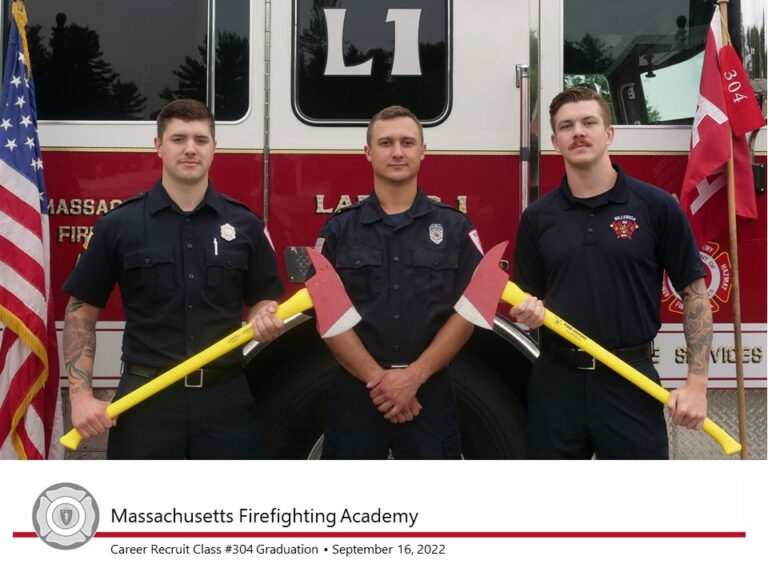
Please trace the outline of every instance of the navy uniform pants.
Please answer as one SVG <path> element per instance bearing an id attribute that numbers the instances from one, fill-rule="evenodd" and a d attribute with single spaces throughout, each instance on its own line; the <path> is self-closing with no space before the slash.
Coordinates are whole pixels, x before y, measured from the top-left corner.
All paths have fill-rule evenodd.
<path id="1" fill-rule="evenodd" d="M 422 405 L 422 412 L 410 422 L 395 424 L 386 420 L 373 403 L 365 384 L 345 371 L 340 370 L 332 386 L 322 454 L 322 459 L 387 459 L 390 453 L 396 459 L 459 459 L 461 455 L 459 428 L 455 400 L 451 386 L 448 370 L 441 370 L 421 386 L 417 393 L 417 398 Z"/>
<path id="2" fill-rule="evenodd" d="M 560 364 L 542 354 L 533 366 L 528 387 L 528 457 L 532 459 L 588 459 L 595 455 L 600 459 L 669 459 L 667 431 L 662 404 L 631 383 L 598 362 L 594 371 L 582 370 Z M 656 382 L 661 382 L 652 361 L 648 359 L 630 364 L 636 369 Z"/>
<path id="3" fill-rule="evenodd" d="M 175 383 L 119 416 L 115 427 L 109 430 L 107 459 L 254 459 L 259 457 L 259 439 L 255 404 L 244 375 L 240 375 L 200 388 L 186 388 L 182 382 Z M 149 378 L 123 373 L 115 400 L 123 396 L 149 381 Z"/>

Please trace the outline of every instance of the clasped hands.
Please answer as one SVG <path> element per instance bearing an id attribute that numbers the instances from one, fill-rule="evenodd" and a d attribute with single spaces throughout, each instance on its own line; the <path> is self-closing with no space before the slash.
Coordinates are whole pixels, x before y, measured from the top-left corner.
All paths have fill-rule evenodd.
<path id="1" fill-rule="evenodd" d="M 404 368 L 397 368 L 381 371 L 370 381 L 366 384 L 371 398 L 378 411 L 388 420 L 393 423 L 403 423 L 412 421 L 420 412 L 422 407 L 415 395 L 421 384 L 426 380 L 417 369 L 412 365 Z"/>

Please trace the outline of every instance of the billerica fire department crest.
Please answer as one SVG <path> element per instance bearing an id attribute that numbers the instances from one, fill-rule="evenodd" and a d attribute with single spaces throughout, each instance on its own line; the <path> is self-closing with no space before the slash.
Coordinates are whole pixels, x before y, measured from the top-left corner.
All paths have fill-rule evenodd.
<path id="1" fill-rule="evenodd" d="M 438 223 L 434 223 L 429 226 L 429 236 L 432 242 L 436 244 L 440 244 L 443 240 L 443 228 L 442 224 Z"/>
<path id="2" fill-rule="evenodd" d="M 617 239 L 624 239 L 631 240 L 634 233 L 639 227 L 635 217 L 630 215 L 623 215 L 614 217 L 614 222 L 609 225 L 616 235 Z"/>

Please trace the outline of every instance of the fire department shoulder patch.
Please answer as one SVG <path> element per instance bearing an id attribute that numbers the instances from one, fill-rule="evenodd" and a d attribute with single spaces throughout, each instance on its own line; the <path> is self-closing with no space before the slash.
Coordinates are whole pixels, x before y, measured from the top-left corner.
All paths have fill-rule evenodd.
<path id="1" fill-rule="evenodd" d="M 635 217 L 630 215 L 622 215 L 614 217 L 614 222 L 609 225 L 616 235 L 617 239 L 624 239 L 631 240 L 634 233 L 639 227 Z"/>
<path id="2" fill-rule="evenodd" d="M 480 254 L 484 255 L 484 251 L 480 240 L 479 235 L 476 229 L 472 229 L 469 233 L 469 237 L 479 252 Z"/>
<path id="3" fill-rule="evenodd" d="M 732 282 L 732 270 L 728 252 L 721 249 L 718 243 L 710 241 L 700 249 L 700 256 L 705 268 L 706 274 L 705 281 L 711 309 L 713 313 L 718 312 L 721 304 L 727 303 L 730 297 Z M 662 302 L 667 304 L 668 310 L 674 313 L 683 314 L 684 309 L 682 299 L 673 286 L 666 272 L 663 277 L 662 296 Z"/>

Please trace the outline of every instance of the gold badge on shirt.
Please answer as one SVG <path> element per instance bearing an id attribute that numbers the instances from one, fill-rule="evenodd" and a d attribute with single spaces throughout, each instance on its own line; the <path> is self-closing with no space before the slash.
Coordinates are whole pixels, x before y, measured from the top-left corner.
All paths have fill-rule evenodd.
<path id="1" fill-rule="evenodd" d="M 223 224 L 220 229 L 220 234 L 223 239 L 229 241 L 236 239 L 236 232 L 234 227 L 228 223 Z"/>

